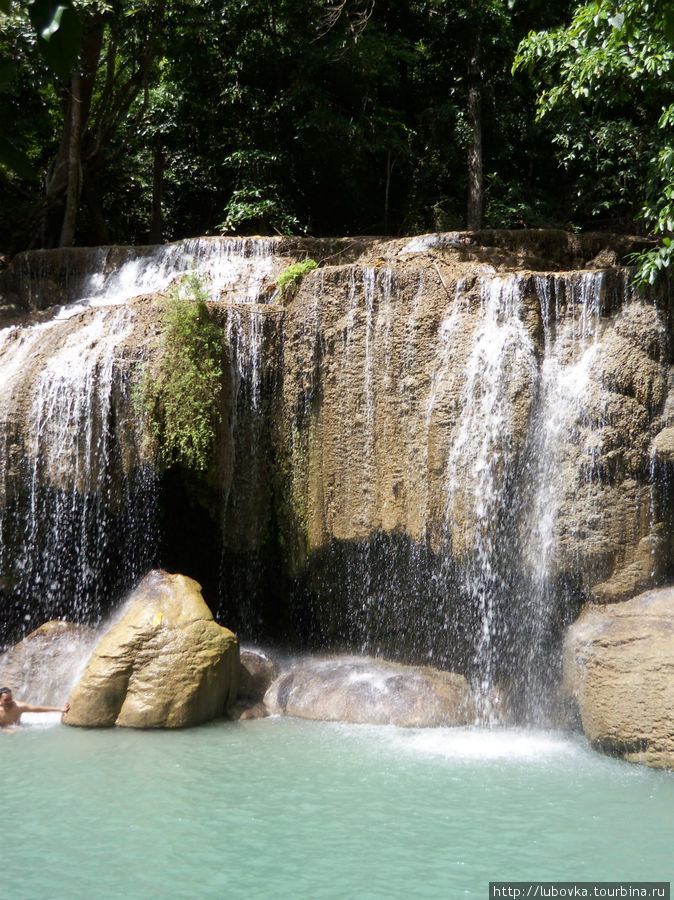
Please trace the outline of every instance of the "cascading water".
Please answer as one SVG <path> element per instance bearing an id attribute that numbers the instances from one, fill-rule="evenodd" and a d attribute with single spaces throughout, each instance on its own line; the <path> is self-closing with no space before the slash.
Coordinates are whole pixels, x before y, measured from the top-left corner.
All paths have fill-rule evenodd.
<path id="1" fill-rule="evenodd" d="M 2 425 L 0 448 L 0 586 L 6 635 L 15 634 L 18 619 L 24 632 L 45 619 L 64 615 L 77 621 L 94 621 L 157 561 L 159 536 L 157 513 L 158 479 L 143 461 L 141 424 L 132 399 L 131 373 L 146 354 L 147 315 L 129 300 L 167 289 L 177 277 L 196 271 L 214 300 L 228 293 L 252 304 L 273 280 L 282 263 L 274 259 L 275 241 L 197 239 L 157 248 L 102 248 L 61 257 L 57 251 L 22 256 L 15 265 L 17 293 L 27 307 L 40 310 L 56 301 L 53 293 L 44 292 L 56 267 L 63 287 L 57 298 L 66 304 L 52 309 L 47 321 L 22 328 L 16 326 L 0 329 L 0 393 Z M 251 319 L 252 328 L 239 328 L 235 354 L 239 370 L 252 370 L 251 399 L 256 405 L 260 389 L 261 328 Z"/>
<path id="2" fill-rule="evenodd" d="M 463 588 L 470 599 L 476 618 L 477 634 L 475 660 L 478 694 L 482 717 L 487 720 L 493 716 L 495 616 L 495 606 L 504 595 L 503 555 L 507 550 L 504 544 L 511 527 L 514 501 L 513 490 L 517 461 L 517 432 L 522 430 L 521 412 L 517 410 L 518 394 L 513 392 L 513 385 L 527 389 L 530 397 L 537 375 L 534 344 L 523 323 L 521 282 L 517 276 L 492 276 L 481 281 L 479 318 L 466 364 L 459 413 L 460 426 L 449 452 L 446 479 L 447 503 L 444 521 L 449 535 L 461 538 L 468 560 L 464 567 Z M 458 521 L 469 530 L 469 536 L 457 535 Z"/>
<path id="3" fill-rule="evenodd" d="M 158 525 L 158 502 L 174 523 L 173 549 L 205 541 L 201 565 L 214 568 L 218 611 L 249 640 L 278 629 L 301 640 L 424 661 L 463 672 L 472 680 L 484 723 L 501 717 L 501 698 L 514 693 L 519 719 L 536 719 L 542 694 L 550 693 L 562 624 L 586 595 L 581 525 L 569 521 L 581 500 L 589 529 L 600 529 L 605 499 L 602 445 L 613 419 L 603 412 L 602 341 L 611 314 L 632 297 L 601 272 L 515 273 L 465 261 L 461 236 L 421 238 L 348 264 L 326 265 L 308 275 L 295 295 L 281 298 L 275 291 L 276 276 L 287 263 L 278 240 L 197 239 L 161 248 L 106 248 L 63 256 L 27 256 L 20 261 L 17 293 L 25 306 L 40 310 L 54 302 L 38 286 L 61 275 L 66 306 L 29 327 L 0 329 L 0 584 L 8 623 L 28 608 L 34 616 L 62 615 L 91 620 L 167 549 Z M 170 473 L 161 481 L 143 466 L 142 435 L 131 397 L 132 370 L 148 355 L 155 327 L 152 294 L 189 271 L 203 277 L 224 333 L 223 418 L 215 479 L 192 483 Z M 591 549 L 604 579 L 611 575 L 610 543 L 602 532 Z M 644 476 L 653 522 L 659 513 L 654 460 Z M 185 536 L 183 510 L 193 523 L 207 509 L 198 537 Z"/>
<path id="4" fill-rule="evenodd" d="M 89 312 L 74 330 L 64 318 L 34 327 L 21 335 L 23 341 L 12 341 L 11 329 L 4 335 L 9 364 L 3 367 L 5 395 L 5 435 L 11 435 L 14 442 L 0 461 L 5 502 L 0 509 L 0 566 L 4 596 L 3 613 L 22 610 L 25 627 L 67 613 L 73 618 L 92 621 L 106 608 L 106 592 L 117 593 L 142 574 L 155 557 L 154 477 L 145 470 L 125 471 L 124 448 L 110 429 L 116 417 L 118 430 L 133 433 L 133 425 L 122 418 L 130 406 L 128 380 L 116 365 L 117 346 L 131 334 L 133 315 L 127 310 L 100 309 Z M 123 576 L 115 576 L 111 570 L 122 563 Z M 18 344 L 12 354 L 6 342 Z"/>
<path id="5" fill-rule="evenodd" d="M 534 276 L 534 282 L 540 302 L 544 334 L 544 345 L 537 404 L 532 420 L 526 477 L 534 487 L 521 523 L 522 563 L 526 588 L 519 643 L 523 650 L 523 687 L 530 713 L 541 712 L 540 708 L 532 710 L 548 692 L 541 690 L 545 655 L 551 653 L 550 629 L 554 620 L 554 573 L 559 536 L 557 518 L 566 493 L 583 489 L 583 475 L 577 471 L 577 456 L 571 450 L 580 432 L 581 423 L 584 417 L 592 365 L 599 350 L 600 327 L 605 288 L 604 272 L 582 274 L 573 280 L 552 276 Z"/>
<path id="6" fill-rule="evenodd" d="M 40 309 L 45 305 L 44 288 L 56 267 L 64 295 L 69 305 L 69 314 L 76 314 L 84 306 L 121 304 L 133 298 L 166 290 L 175 279 L 191 272 L 197 272 L 209 288 L 211 299 L 219 299 L 221 292 L 233 292 L 239 301 L 255 302 L 268 286 L 273 284 L 278 268 L 276 261 L 277 243 L 274 239 L 233 238 L 229 239 L 196 238 L 156 247 L 106 247 L 80 251 L 62 260 L 59 250 L 23 254 L 16 263 L 18 290 L 29 308 Z"/>

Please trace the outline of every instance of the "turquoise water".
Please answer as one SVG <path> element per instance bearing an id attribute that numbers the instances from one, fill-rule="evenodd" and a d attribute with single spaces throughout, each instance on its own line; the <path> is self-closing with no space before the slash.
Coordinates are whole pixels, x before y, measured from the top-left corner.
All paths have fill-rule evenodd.
<path id="1" fill-rule="evenodd" d="M 91 731 L 68 728 L 43 715 L 15 734 L 0 733 L 4 778 L 2 805 L 4 870 L 0 895 L 13 898 L 420 898 L 487 897 L 489 880 L 671 880 L 674 863 L 674 776 L 606 758 L 590 751 L 583 740 L 556 733 L 465 729 L 402 730 L 391 727 L 352 726 L 277 718 L 237 723 L 222 722 L 182 732 Z"/>

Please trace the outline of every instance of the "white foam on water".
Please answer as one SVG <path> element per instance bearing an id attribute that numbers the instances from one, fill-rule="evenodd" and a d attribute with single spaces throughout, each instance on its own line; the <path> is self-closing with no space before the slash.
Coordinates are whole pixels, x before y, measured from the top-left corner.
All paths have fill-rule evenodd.
<path id="1" fill-rule="evenodd" d="M 525 763 L 539 766 L 557 760 L 567 760 L 573 757 L 581 758 L 586 755 L 583 745 L 562 732 L 511 728 L 485 727 L 445 727 L 410 729 L 393 726 L 343 725 L 337 727 L 352 729 L 355 735 L 360 730 L 360 735 L 390 749 L 417 757 L 443 758 L 449 761 L 486 763 L 497 761 L 516 764 Z"/>
<path id="2" fill-rule="evenodd" d="M 524 729 L 474 728 L 437 728 L 439 729 L 417 730 L 404 736 L 400 743 L 402 747 L 423 754 L 457 759 L 476 760 L 496 760 L 540 762 L 547 759 L 578 755 L 580 749 L 569 741 L 568 737 L 554 732 L 532 731 Z"/>
<path id="3" fill-rule="evenodd" d="M 61 724 L 61 718 L 62 714 L 59 712 L 49 712 L 45 713 L 25 713 L 22 715 L 20 725 L 32 728 L 52 728 Z"/>

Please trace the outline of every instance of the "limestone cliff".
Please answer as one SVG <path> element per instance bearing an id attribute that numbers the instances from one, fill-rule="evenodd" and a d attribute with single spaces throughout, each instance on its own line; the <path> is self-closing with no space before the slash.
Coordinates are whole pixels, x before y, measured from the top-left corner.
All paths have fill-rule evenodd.
<path id="1" fill-rule="evenodd" d="M 585 599 L 611 603 L 671 578 L 674 403 L 671 302 L 665 293 L 639 298 L 618 262 L 638 245 L 633 239 L 545 232 L 484 232 L 399 239 L 204 239 L 158 248 L 46 251 L 17 257 L 0 282 L 0 427 L 1 581 L 5 622 L 16 621 L 25 599 L 49 613 L 91 618 L 156 561 L 195 576 L 220 596 L 215 605 L 246 638 L 262 632 L 452 664 L 491 688 L 504 679 L 535 695 L 534 676 Z M 193 264 L 209 279 L 213 314 L 222 325 L 224 370 L 222 424 L 214 466 L 205 478 L 156 470 L 132 396 L 135 374 L 153 355 L 168 284 Z M 287 265 L 308 255 L 320 264 L 293 290 L 279 293 L 275 280 Z"/>

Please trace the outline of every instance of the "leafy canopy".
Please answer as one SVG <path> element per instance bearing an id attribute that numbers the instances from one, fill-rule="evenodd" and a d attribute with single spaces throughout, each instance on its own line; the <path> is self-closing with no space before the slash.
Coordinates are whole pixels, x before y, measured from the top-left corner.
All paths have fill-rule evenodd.
<path id="1" fill-rule="evenodd" d="M 555 140 L 565 148 L 561 160 L 568 166 L 578 161 L 590 175 L 598 168 L 588 165 L 597 151 L 605 158 L 614 154 L 618 163 L 617 171 L 608 173 L 606 188 L 621 191 L 620 175 L 629 180 L 631 170 L 636 174 L 641 206 L 638 214 L 656 235 L 674 231 L 674 106 L 670 103 L 674 90 L 674 6 L 667 0 L 597 0 L 577 6 L 569 26 L 531 33 L 520 43 L 512 70 L 526 70 L 538 84 L 537 112 L 539 119 L 551 117 L 556 125 L 566 120 L 569 129 Z M 667 236 L 660 247 L 640 256 L 638 281 L 653 283 L 659 271 L 671 265 L 674 247 Z"/>

